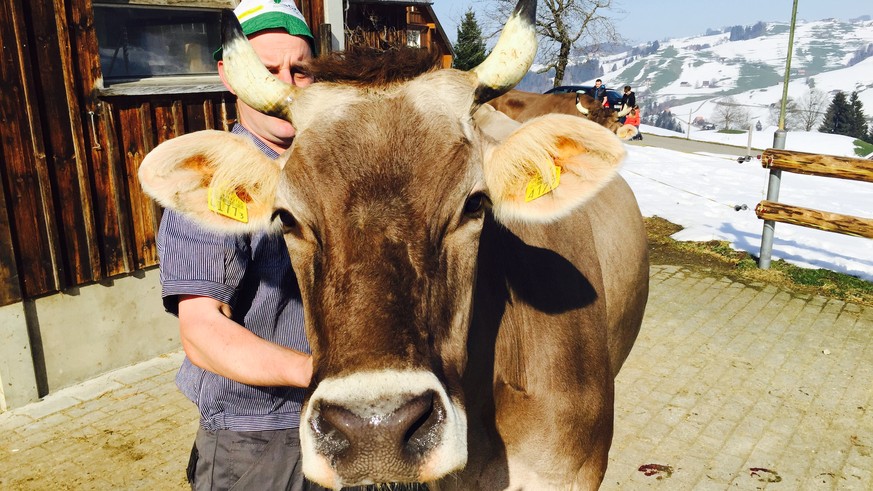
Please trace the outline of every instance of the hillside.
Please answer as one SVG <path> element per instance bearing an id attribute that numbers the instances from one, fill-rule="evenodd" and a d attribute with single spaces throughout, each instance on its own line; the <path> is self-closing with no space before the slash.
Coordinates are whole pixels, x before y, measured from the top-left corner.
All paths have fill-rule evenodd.
<path id="1" fill-rule="evenodd" d="M 746 31 L 754 30 L 753 38 L 730 41 L 739 37 L 729 29 L 713 34 L 666 40 L 637 47 L 635 52 L 657 51 L 642 55 L 629 51 L 601 58 L 592 71 L 592 63 L 574 63 L 568 70 L 569 75 L 563 84 L 591 84 L 598 73 L 608 87 L 618 89 L 627 84 L 635 88 L 639 103 L 655 101 L 670 109 L 676 117 L 686 122 L 690 111 L 693 119 L 700 117 L 710 120 L 717 101 L 729 96 L 748 110 L 753 122 L 760 121 L 765 127 L 773 123 L 770 106 L 781 99 L 783 77 L 788 46 L 789 28 L 787 23 L 762 23 L 746 27 Z M 798 21 L 795 32 L 789 97 L 800 98 L 812 87 L 825 93 L 829 102 L 834 91 L 857 92 L 868 116 L 873 115 L 873 21 L 866 17 L 848 21 L 833 19 L 813 21 Z M 532 73 L 519 86 L 525 90 L 545 90 L 552 85 L 545 76 Z M 577 79 L 580 74 L 589 78 Z"/>

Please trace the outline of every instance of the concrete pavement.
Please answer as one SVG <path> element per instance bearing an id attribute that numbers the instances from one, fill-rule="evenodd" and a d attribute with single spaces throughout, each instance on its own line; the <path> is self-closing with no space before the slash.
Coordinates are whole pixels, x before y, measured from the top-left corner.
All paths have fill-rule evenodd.
<path id="1" fill-rule="evenodd" d="M 814 296 L 798 296 L 761 284 L 746 284 L 676 266 L 652 266 L 649 304 L 640 337 L 616 382 L 616 429 L 609 467 L 602 489 L 720 490 L 725 489 L 873 489 L 873 308 Z M 108 374 L 48 396 L 43 401 L 0 414 L 0 490 L 83 489 L 185 489 L 184 468 L 197 423 L 194 407 L 176 389 L 172 381 L 182 355 L 178 352 Z"/>

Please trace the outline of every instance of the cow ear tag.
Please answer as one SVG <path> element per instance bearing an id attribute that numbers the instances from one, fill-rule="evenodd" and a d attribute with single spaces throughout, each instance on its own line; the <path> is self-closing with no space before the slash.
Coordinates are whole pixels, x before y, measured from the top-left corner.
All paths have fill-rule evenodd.
<path id="1" fill-rule="evenodd" d="M 525 201 L 528 202 L 536 199 L 550 192 L 558 187 L 560 180 L 561 167 L 553 165 L 553 178 L 551 184 L 545 182 L 541 175 L 537 174 L 528 182 L 525 195 Z"/>
<path id="2" fill-rule="evenodd" d="M 234 190 L 219 188 L 209 187 L 207 191 L 207 198 L 209 210 L 226 217 L 244 223 L 248 223 L 247 205 L 237 194 Z"/>

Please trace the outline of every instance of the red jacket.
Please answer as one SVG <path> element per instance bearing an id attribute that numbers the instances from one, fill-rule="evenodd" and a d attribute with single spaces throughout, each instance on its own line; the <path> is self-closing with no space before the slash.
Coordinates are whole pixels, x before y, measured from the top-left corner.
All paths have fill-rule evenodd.
<path id="1" fill-rule="evenodd" d="M 639 127 L 640 123 L 640 114 L 638 111 L 635 113 L 629 113 L 625 118 L 625 124 L 629 124 L 634 126 Z"/>

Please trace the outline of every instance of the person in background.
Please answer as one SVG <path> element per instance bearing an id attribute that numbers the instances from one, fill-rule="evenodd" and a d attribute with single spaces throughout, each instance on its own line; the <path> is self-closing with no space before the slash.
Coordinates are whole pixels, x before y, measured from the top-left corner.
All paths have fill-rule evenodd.
<path id="1" fill-rule="evenodd" d="M 593 99 L 597 101 L 601 101 L 601 103 L 604 107 L 608 107 L 607 94 L 606 88 L 602 84 L 602 79 L 596 79 L 594 87 L 590 88 L 589 94 Z"/>
<path id="2" fill-rule="evenodd" d="M 633 125 L 637 130 L 637 134 L 631 140 L 641 140 L 643 139 L 642 135 L 639 130 L 640 124 L 640 111 L 639 106 L 634 106 L 631 110 L 626 117 L 624 124 L 628 124 Z"/>
<path id="3" fill-rule="evenodd" d="M 164 307 L 179 318 L 180 337 L 186 356 L 176 378 L 177 387 L 199 408 L 200 422 L 186 474 L 193 490 L 261 489 L 286 490 L 323 489 L 303 479 L 299 438 L 300 414 L 306 388 L 310 383 L 313 369 L 309 344 L 305 335 L 302 301 L 283 236 L 277 232 L 227 237 L 204 229 L 169 209 L 163 215 L 157 239 Z M 283 82 L 305 87 L 313 81 L 299 66 L 312 57 L 313 36 L 293 0 L 243 0 L 234 10 L 249 41 L 264 65 Z M 296 131 L 289 122 L 262 114 L 237 100 L 239 121 L 230 131 L 249 139 L 267 156 L 275 158 L 291 146 Z M 222 81 L 227 85 L 220 49 L 214 54 Z"/>
<path id="4" fill-rule="evenodd" d="M 631 90 L 631 86 L 625 85 L 623 91 L 621 106 L 619 112 L 622 113 L 627 111 L 627 109 L 635 107 L 636 105 L 635 93 Z M 619 123 L 625 124 L 625 116 L 619 116 Z"/>

